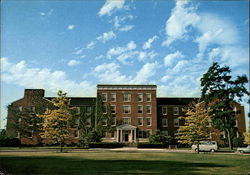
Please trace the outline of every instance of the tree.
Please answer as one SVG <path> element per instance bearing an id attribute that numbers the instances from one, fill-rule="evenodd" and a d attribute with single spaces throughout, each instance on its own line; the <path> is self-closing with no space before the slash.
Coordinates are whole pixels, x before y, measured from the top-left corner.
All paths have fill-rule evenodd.
<path id="1" fill-rule="evenodd" d="M 232 141 L 233 133 L 234 133 L 235 117 L 234 105 L 236 100 L 241 102 L 241 98 L 246 94 L 249 94 L 245 86 L 248 81 L 247 76 L 239 76 L 234 80 L 232 80 L 232 76 L 229 75 L 231 71 L 229 67 L 225 66 L 226 67 L 220 67 L 218 63 L 215 62 L 208 70 L 201 79 L 202 95 L 201 95 L 207 107 L 209 106 L 210 110 L 210 115 L 213 115 L 213 119 L 212 122 L 213 126 L 221 131 L 224 131 L 226 134 L 228 142 L 230 148 L 233 149 Z"/>
<path id="2" fill-rule="evenodd" d="M 42 137 L 47 139 L 52 143 L 60 144 L 60 152 L 62 152 L 63 147 L 65 140 L 69 135 L 68 128 L 69 122 L 72 118 L 72 108 L 69 107 L 70 103 L 70 99 L 66 98 L 66 94 L 61 91 L 60 91 L 56 94 L 59 96 L 53 99 L 52 100 L 53 105 L 54 103 L 55 109 L 47 111 L 47 114 L 40 115 L 41 118 L 43 118 L 41 135 Z"/>
<path id="3" fill-rule="evenodd" d="M 198 154 L 199 152 L 199 147 L 200 141 L 206 140 L 209 139 L 210 135 L 212 131 L 210 125 L 211 120 L 211 116 L 208 115 L 208 112 L 204 105 L 204 103 L 197 103 L 191 102 L 186 112 L 186 115 L 188 116 L 184 116 L 180 117 L 180 119 L 185 121 L 184 125 L 179 127 L 177 135 L 178 141 L 179 143 L 186 144 L 192 144 L 193 142 L 197 142 L 198 144 L 197 149 L 198 147 Z"/>
<path id="4" fill-rule="evenodd" d="M 248 132 L 246 132 L 242 135 L 244 135 L 244 144 L 250 145 L 250 121 L 249 123 Z"/>
<path id="5" fill-rule="evenodd" d="M 154 134 L 150 135 L 149 140 L 151 143 L 161 143 L 165 146 L 171 142 L 172 138 L 171 136 L 167 136 L 160 131 L 161 130 L 156 130 L 156 132 Z"/>

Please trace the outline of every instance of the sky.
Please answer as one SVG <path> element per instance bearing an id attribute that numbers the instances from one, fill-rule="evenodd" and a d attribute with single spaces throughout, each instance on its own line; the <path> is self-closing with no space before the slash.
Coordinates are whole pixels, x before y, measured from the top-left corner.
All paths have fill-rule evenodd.
<path id="1" fill-rule="evenodd" d="M 96 97 L 96 84 L 156 84 L 158 97 L 199 97 L 201 93 L 200 88 L 200 79 L 213 62 L 217 62 L 222 66 L 229 66 L 232 70 L 231 74 L 235 77 L 239 75 L 245 75 L 249 78 L 249 1 L 197 1 L 129 0 L 60 0 L 43 1 L 31 0 L 3 0 L 1 4 L 1 129 L 6 126 L 7 105 L 14 101 L 23 97 L 25 88 L 42 88 L 46 90 L 46 96 L 56 96 L 57 90 L 62 90 L 68 93 L 68 96 Z M 241 103 L 245 106 L 245 113 L 249 112 L 249 108 L 246 96 Z"/>

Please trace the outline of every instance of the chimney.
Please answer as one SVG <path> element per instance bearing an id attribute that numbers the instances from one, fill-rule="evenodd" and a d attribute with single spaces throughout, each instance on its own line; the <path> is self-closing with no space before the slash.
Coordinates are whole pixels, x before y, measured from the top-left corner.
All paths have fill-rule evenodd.
<path id="1" fill-rule="evenodd" d="M 45 91 L 44 89 L 25 89 L 24 96 L 24 98 L 41 97 L 44 97 Z"/>

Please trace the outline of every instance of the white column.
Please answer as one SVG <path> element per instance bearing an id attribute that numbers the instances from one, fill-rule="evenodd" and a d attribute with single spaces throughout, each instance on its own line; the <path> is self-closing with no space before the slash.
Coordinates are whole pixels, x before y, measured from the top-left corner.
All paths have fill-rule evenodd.
<path id="1" fill-rule="evenodd" d="M 123 130 L 119 130 L 121 131 L 121 138 L 120 142 L 123 142 Z"/>
<path id="2" fill-rule="evenodd" d="M 119 142 L 119 129 L 117 129 L 116 138 L 117 136 L 117 142 Z"/>
<path id="3" fill-rule="evenodd" d="M 134 132 L 135 130 L 135 140 L 137 143 L 137 133 L 135 128 Z"/>

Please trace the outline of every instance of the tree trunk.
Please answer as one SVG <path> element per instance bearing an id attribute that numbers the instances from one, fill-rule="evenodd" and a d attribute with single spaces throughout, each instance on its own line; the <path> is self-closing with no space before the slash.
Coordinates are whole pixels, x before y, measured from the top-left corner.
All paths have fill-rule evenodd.
<path id="1" fill-rule="evenodd" d="M 198 141 L 197 148 L 197 154 L 199 154 L 199 145 L 200 143 Z"/>
<path id="2" fill-rule="evenodd" d="M 63 150 L 63 145 L 61 141 L 60 143 L 60 150 L 61 154 Z"/>
<path id="3" fill-rule="evenodd" d="M 232 151 L 233 149 L 232 140 L 230 130 L 228 129 L 226 129 L 228 140 L 229 147 Z"/>

